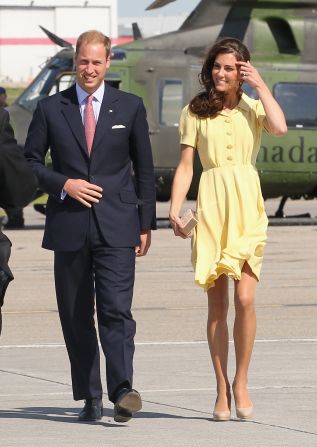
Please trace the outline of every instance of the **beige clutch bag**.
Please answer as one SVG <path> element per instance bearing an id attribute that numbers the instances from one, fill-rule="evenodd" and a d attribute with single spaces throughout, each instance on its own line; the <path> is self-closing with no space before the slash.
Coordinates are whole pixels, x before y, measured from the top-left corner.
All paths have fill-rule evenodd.
<path id="1" fill-rule="evenodd" d="M 196 215 L 197 214 L 190 209 L 187 209 L 183 215 L 181 217 L 181 225 L 182 225 L 181 229 L 182 233 L 188 236 L 192 231 L 194 229 L 198 222 Z"/>

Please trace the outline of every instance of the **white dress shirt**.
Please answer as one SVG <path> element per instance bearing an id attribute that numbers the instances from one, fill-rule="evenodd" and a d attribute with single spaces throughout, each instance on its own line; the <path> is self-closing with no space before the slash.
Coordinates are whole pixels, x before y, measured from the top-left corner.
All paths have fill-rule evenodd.
<path id="1" fill-rule="evenodd" d="M 92 102 L 95 119 L 96 123 L 97 123 L 99 116 L 101 106 L 103 99 L 105 87 L 104 82 L 102 82 L 102 83 L 96 91 L 92 94 L 93 96 L 93 102 Z M 78 83 L 76 83 L 76 90 L 79 106 L 83 124 L 84 124 L 84 112 L 87 100 L 87 98 L 90 94 L 88 93 L 80 87 Z"/>
<path id="2" fill-rule="evenodd" d="M 98 88 L 93 94 L 93 100 L 92 102 L 96 125 L 98 120 L 101 106 L 103 99 L 105 87 L 104 82 Z M 90 94 L 81 88 L 77 82 L 76 85 L 76 90 L 79 106 L 80 112 L 82 119 L 84 125 L 84 114 L 85 108 L 87 101 L 87 99 Z M 61 193 L 61 198 L 63 201 L 67 194 L 63 189 Z"/>

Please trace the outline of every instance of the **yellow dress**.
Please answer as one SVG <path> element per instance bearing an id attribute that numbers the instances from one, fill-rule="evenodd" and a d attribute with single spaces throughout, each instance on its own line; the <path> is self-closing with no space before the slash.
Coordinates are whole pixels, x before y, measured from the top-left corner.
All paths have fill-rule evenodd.
<path id="1" fill-rule="evenodd" d="M 195 282 L 206 290 L 214 286 L 214 282 L 220 275 L 224 274 L 237 280 L 241 279 L 241 271 L 245 260 L 259 280 L 263 256 L 263 249 L 266 242 L 268 221 L 265 211 L 258 174 L 254 164 L 259 150 L 265 112 L 261 101 L 252 99 L 243 93 L 238 106 L 230 112 L 223 111 L 213 118 L 203 119 L 191 113 L 188 106 L 183 109 L 180 121 L 181 144 L 197 148 L 203 169 L 200 181 L 197 202 L 198 223 L 192 239 L 192 261 L 195 272 Z"/>

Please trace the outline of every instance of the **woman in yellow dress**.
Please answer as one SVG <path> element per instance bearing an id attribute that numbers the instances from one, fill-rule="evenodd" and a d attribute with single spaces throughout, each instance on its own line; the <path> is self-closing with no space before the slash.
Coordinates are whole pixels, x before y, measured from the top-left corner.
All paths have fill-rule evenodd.
<path id="1" fill-rule="evenodd" d="M 217 383 L 217 395 L 213 415 L 215 421 L 228 421 L 231 416 L 231 388 L 227 373 L 228 353 L 228 336 L 227 315 L 229 302 L 228 295 L 228 276 L 234 280 L 235 319 L 233 333 L 236 358 L 236 370 L 232 388 L 238 418 L 245 419 L 252 417 L 253 407 L 247 388 L 249 366 L 256 332 L 255 293 L 262 262 L 263 250 L 267 236 L 267 221 L 258 175 L 255 164 L 260 145 L 262 129 L 276 136 L 281 136 L 287 132 L 284 114 L 257 70 L 251 65 L 249 51 L 238 39 L 226 38 L 215 43 L 206 56 L 201 73 L 201 81 L 204 91 L 196 96 L 183 110 L 180 118 L 181 158 L 175 174 L 172 189 L 170 219 L 175 235 L 185 237 L 181 231 L 180 211 L 191 183 L 193 172 L 194 152 L 197 148 L 203 168 L 197 201 L 198 224 L 194 231 L 192 242 L 192 261 L 195 271 L 195 282 L 207 291 L 208 307 L 207 336 Z M 244 81 L 258 93 L 259 100 L 252 99 L 242 92 L 241 86 Z"/>

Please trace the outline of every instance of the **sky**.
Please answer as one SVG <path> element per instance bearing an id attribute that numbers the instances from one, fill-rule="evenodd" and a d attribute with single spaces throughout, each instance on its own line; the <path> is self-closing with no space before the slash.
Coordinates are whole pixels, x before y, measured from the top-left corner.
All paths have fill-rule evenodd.
<path id="1" fill-rule="evenodd" d="M 199 2 L 199 0 L 177 0 L 161 8 L 150 11 L 145 11 L 146 7 L 150 5 L 155 0 L 118 0 L 118 13 L 119 17 L 130 16 L 147 16 L 151 17 L 160 15 L 176 15 L 185 12 L 191 12 L 194 8 Z"/>

